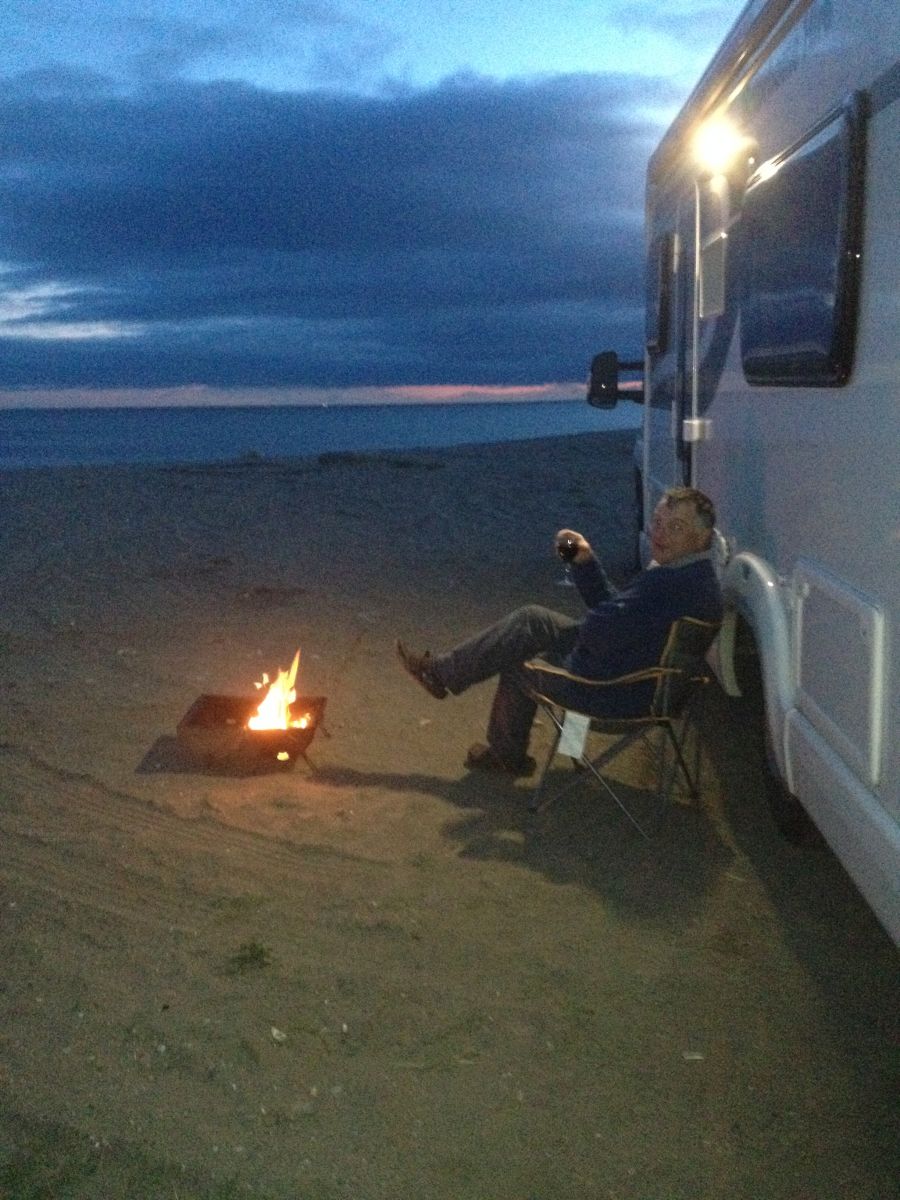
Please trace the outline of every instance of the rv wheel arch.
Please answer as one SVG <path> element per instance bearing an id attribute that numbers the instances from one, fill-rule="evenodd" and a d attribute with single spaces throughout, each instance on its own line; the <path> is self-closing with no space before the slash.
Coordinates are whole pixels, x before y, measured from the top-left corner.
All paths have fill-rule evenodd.
<path id="1" fill-rule="evenodd" d="M 727 653 L 722 662 L 727 664 L 732 679 L 726 681 L 726 690 L 733 697 L 736 713 L 760 766 L 767 805 L 778 830 L 785 839 L 795 845 L 805 841 L 814 827 L 802 804 L 789 790 L 779 771 L 772 742 L 770 718 L 766 708 L 766 693 L 761 656 L 755 635 L 748 621 L 735 611 L 727 615 L 724 629 Z"/>

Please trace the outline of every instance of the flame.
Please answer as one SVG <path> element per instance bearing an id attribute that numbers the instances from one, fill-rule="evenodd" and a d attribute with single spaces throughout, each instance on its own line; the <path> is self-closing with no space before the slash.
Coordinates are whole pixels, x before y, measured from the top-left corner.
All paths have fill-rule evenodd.
<path id="1" fill-rule="evenodd" d="M 300 653 L 298 648 L 289 671 L 279 669 L 277 677 L 270 685 L 268 675 L 264 673 L 262 682 L 255 684 L 259 689 L 269 684 L 267 692 L 254 715 L 249 718 L 248 727 L 252 729 L 270 729 L 307 728 L 310 722 L 309 714 L 304 714 L 298 717 L 292 717 L 290 709 L 297 697 L 295 685 L 299 665 Z"/>

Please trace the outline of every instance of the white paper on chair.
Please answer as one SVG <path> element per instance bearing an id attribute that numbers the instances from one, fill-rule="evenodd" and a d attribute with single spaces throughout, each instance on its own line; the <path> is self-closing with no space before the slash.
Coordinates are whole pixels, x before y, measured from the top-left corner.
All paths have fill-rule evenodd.
<path id="1" fill-rule="evenodd" d="M 579 759 L 583 753 L 591 718 L 575 712 L 567 711 L 564 719 L 560 738 L 557 749 L 557 753 Z"/>

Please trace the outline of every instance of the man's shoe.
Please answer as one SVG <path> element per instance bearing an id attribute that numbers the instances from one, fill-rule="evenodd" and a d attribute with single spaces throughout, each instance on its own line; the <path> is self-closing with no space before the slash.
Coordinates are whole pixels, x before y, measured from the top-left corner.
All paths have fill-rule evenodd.
<path id="1" fill-rule="evenodd" d="M 482 770 L 505 774 L 515 777 L 525 777 L 533 774 L 536 766 L 535 760 L 529 754 L 515 760 L 502 758 L 488 744 L 476 743 L 470 747 L 464 765 L 471 770 Z"/>
<path id="2" fill-rule="evenodd" d="M 435 673 L 430 653 L 426 651 L 421 654 L 417 654 L 407 649 L 399 639 L 396 644 L 397 653 L 404 668 L 434 699 L 444 699 L 447 694 L 447 689 Z"/>

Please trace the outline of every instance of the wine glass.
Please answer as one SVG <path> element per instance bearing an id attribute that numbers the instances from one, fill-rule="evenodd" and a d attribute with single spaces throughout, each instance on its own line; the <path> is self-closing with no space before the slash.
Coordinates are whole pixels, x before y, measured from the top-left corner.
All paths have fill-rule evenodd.
<path id="1" fill-rule="evenodd" d="M 574 582 L 571 577 L 571 563 L 578 551 L 579 545 L 577 538 L 567 534 L 556 541 L 556 553 L 565 565 L 564 576 L 557 581 L 557 586 L 568 587 L 575 587 Z"/>

